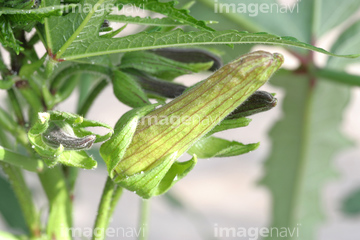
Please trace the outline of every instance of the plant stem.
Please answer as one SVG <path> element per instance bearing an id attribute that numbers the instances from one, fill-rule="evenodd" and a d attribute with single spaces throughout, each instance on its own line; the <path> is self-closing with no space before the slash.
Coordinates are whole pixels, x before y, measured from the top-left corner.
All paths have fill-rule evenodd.
<path id="1" fill-rule="evenodd" d="M 92 104 L 96 98 L 104 88 L 108 85 L 108 81 L 105 79 L 103 79 L 96 85 L 88 95 L 84 101 L 82 105 L 79 109 L 78 114 L 84 116 L 87 114 Z"/>
<path id="2" fill-rule="evenodd" d="M 45 172 L 38 174 L 43 187 L 48 199 L 50 208 L 47 226 L 47 233 L 48 239 L 67 240 L 71 240 L 70 229 L 72 225 L 72 209 L 69 196 L 68 191 L 63 173 L 60 166 L 57 166 L 53 168 L 48 168 Z"/>
<path id="3" fill-rule="evenodd" d="M 141 231 L 140 231 L 141 233 L 139 235 L 139 240 L 146 240 L 148 236 L 148 228 L 149 222 L 148 224 L 149 219 L 150 207 L 150 200 L 146 199 L 142 199 L 141 204 L 140 217 L 139 226 L 138 226 Z"/>
<path id="4" fill-rule="evenodd" d="M 107 178 L 98 209 L 98 213 L 93 230 L 93 240 L 104 240 L 107 227 L 108 227 L 110 219 L 115 208 L 117 201 L 120 197 L 122 192 L 122 188 L 117 186 L 116 185 L 109 176 Z"/>
<path id="5" fill-rule="evenodd" d="M 7 89 L 8 96 L 11 103 L 13 109 L 15 113 L 15 115 L 17 119 L 18 124 L 22 126 L 25 124 L 25 120 L 23 114 L 18 100 L 13 89 L 9 89 L 8 91 Z"/>
<path id="6" fill-rule="evenodd" d="M 120 198 L 121 197 L 123 192 L 123 188 L 118 185 L 115 185 L 115 189 L 113 194 L 111 204 L 110 203 L 109 215 L 112 216 L 114 212 L 118 202 Z"/>
<path id="7" fill-rule="evenodd" d="M 360 86 L 360 76 L 349 74 L 343 71 L 338 71 L 330 69 L 317 69 L 312 72 L 316 77 L 317 77 L 337 82 L 354 86 Z"/>
<path id="8" fill-rule="evenodd" d="M 0 146 L 0 162 L 22 168 L 23 169 L 34 172 L 39 172 L 43 170 L 44 166 L 44 162 L 38 159 L 28 157 L 14 152 L 4 148 Z"/>
<path id="9" fill-rule="evenodd" d="M 67 79 L 71 76 L 78 73 L 89 73 L 102 75 L 107 78 L 110 78 L 111 73 L 111 69 L 110 68 L 98 65 L 88 64 L 79 64 L 75 65 L 72 65 L 66 68 L 54 77 L 51 82 L 50 91 L 52 92 L 56 92 L 59 88 L 62 82 Z"/>
<path id="10" fill-rule="evenodd" d="M 5 232 L 0 231 L 0 239 L 3 240 L 21 240 L 28 239 L 23 236 L 18 236 Z"/>

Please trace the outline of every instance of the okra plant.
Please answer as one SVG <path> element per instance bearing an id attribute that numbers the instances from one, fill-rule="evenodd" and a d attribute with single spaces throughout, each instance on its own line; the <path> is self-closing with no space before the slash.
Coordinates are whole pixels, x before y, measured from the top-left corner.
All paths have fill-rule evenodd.
<path id="1" fill-rule="evenodd" d="M 216 21 L 199 21 L 190 14 L 191 2 L 176 7 L 176 2 L 152 0 L 64 0 L 0 0 L 0 40 L 4 56 L 0 56 L 0 88 L 6 99 L 0 109 L 0 155 L 1 179 L 5 179 L 0 201 L 16 196 L 17 213 L 22 214 L 19 218 L 25 223 L 20 234 L 0 232 L 0 240 L 34 239 L 72 240 L 72 202 L 78 169 L 95 169 L 100 161 L 106 165 L 108 173 L 94 228 L 102 231 L 94 233 L 93 239 L 101 240 L 106 238 L 106 229 L 118 201 L 124 189 L 135 192 L 140 197 L 146 199 L 166 193 L 174 184 L 183 178 L 198 164 L 203 164 L 200 159 L 235 156 L 255 150 L 260 143 L 244 144 L 212 136 L 216 132 L 248 126 L 251 120 L 245 117 L 275 108 L 277 101 L 274 94 L 258 90 L 278 70 L 279 76 L 289 76 L 287 70 L 279 70 L 285 58 L 280 54 L 263 51 L 244 52 L 223 66 L 220 52 L 213 47 L 221 44 L 230 50 L 237 44 L 258 44 L 262 43 L 285 46 L 303 61 L 302 53 L 306 50 L 314 51 L 336 57 L 354 58 L 360 55 L 338 55 L 288 36 L 283 37 L 261 31 L 215 30 L 210 26 Z M 122 115 L 115 126 L 87 118 L 87 114 L 93 103 L 105 87 L 110 85 L 117 100 L 133 109 Z M 25 170 L 37 174 L 48 199 L 49 210 L 45 222 L 40 216 L 40 211 L 34 203 L 31 191 L 23 176 Z M 339 81 L 346 73 L 333 70 L 318 69 L 309 62 L 305 62 L 299 70 Z M 208 78 L 190 87 L 174 82 L 177 77 L 204 71 L 213 72 Z M 58 111 L 57 106 L 69 97 L 76 89 L 80 90 L 77 112 Z M 129 28 L 128 24 L 142 25 L 142 30 L 124 36 L 123 30 Z M 146 10 L 147 16 L 130 16 L 125 14 L 126 9 Z M 5 210 L 0 208 L 1 213 L 10 226 L 18 228 L 20 222 L 13 222 Z M 88 127 L 99 127 L 106 130 L 106 134 L 100 135 L 90 131 Z M 42 44 L 47 52 L 39 57 L 35 44 Z M 185 152 L 193 156 L 188 162 L 177 161 Z M 89 153 L 89 149 L 98 151 L 102 158 L 94 159 Z M 5 57 L 5 51 L 9 56 L 9 63 Z M 162 18 L 154 17 L 157 12 Z"/>

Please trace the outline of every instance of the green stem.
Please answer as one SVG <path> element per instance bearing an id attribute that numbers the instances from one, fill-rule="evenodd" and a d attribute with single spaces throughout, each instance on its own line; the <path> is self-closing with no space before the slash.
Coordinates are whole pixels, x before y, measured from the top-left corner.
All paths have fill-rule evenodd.
<path id="1" fill-rule="evenodd" d="M 110 218 L 115 208 L 114 204 L 118 203 L 112 199 L 117 200 L 121 195 L 122 194 L 117 191 L 114 190 L 118 188 L 117 187 L 116 185 L 109 176 L 107 178 L 98 209 L 98 213 L 93 230 L 94 234 L 92 239 L 95 240 L 104 240 L 107 227 L 108 227 Z"/>
<path id="2" fill-rule="evenodd" d="M 8 177 L 9 182 L 11 183 L 12 187 L 21 207 L 21 209 L 24 215 L 25 221 L 29 229 L 31 237 L 39 237 L 41 233 L 40 230 L 41 230 L 39 218 L 39 215 L 36 210 L 35 206 L 32 199 L 32 195 L 28 187 L 25 182 L 23 175 L 20 169 L 14 166 L 4 163 L 0 163 L 0 165 L 5 173 Z"/>
<path id="3" fill-rule="evenodd" d="M 140 214 L 139 229 L 141 230 L 139 236 L 139 240 L 146 240 L 148 236 L 148 231 L 150 207 L 150 200 L 146 199 L 142 199 L 141 206 Z"/>
<path id="4" fill-rule="evenodd" d="M 343 84 L 347 84 L 353 86 L 360 86 L 360 76 L 349 74 L 343 71 L 338 71 L 330 69 L 316 69 L 311 73 L 313 74 L 317 77 L 320 78 L 324 78 L 322 79 L 338 82 Z"/>
<path id="5" fill-rule="evenodd" d="M 28 157 L 14 152 L 10 150 L 4 148 L 0 146 L 0 161 L 4 164 L 9 164 L 15 166 L 13 167 L 18 167 L 29 171 L 36 172 L 40 172 L 44 169 L 44 164 L 42 160 Z"/>
<path id="6" fill-rule="evenodd" d="M 118 185 L 116 185 L 115 188 L 112 198 L 111 205 L 110 203 L 109 215 L 112 216 L 114 212 L 116 207 L 119 200 L 122 195 L 123 191 L 123 188 Z"/>
<path id="7" fill-rule="evenodd" d="M 60 166 L 57 166 L 53 168 L 48 168 L 45 172 L 38 174 L 44 190 L 47 196 L 49 203 L 50 210 L 48 219 L 47 228 L 47 233 L 48 239 L 71 240 L 72 238 L 70 234 L 72 223 L 72 211 L 71 202 L 66 184 L 65 178 Z"/>
<path id="8" fill-rule="evenodd" d="M 9 75 L 10 73 L 10 72 L 4 62 L 1 52 L 0 53 L 0 73 L 4 80 L 4 75 Z"/>
<path id="9" fill-rule="evenodd" d="M 5 130 L 9 132 L 16 138 L 17 142 L 18 142 L 24 146 L 27 150 L 31 150 L 31 148 L 30 148 L 27 135 L 24 129 L 18 125 L 6 111 L 1 108 L 0 109 L 0 127 L 3 129 L 1 130 Z M 11 149 L 12 147 L 11 145 L 10 147 L 4 146 Z"/>
<path id="10" fill-rule="evenodd" d="M 95 86 L 89 94 L 84 101 L 82 105 L 79 109 L 78 114 L 84 116 L 87 114 L 94 101 L 104 88 L 108 85 L 108 81 L 105 79 L 103 79 Z"/>
<path id="11" fill-rule="evenodd" d="M 28 82 L 29 81 L 24 80 L 20 80 L 22 81 L 19 81 L 15 84 L 21 94 L 26 100 L 29 104 L 29 106 L 31 110 L 31 114 L 29 117 L 31 123 L 33 123 L 37 118 L 38 112 L 42 112 L 44 109 L 43 103 L 42 103 L 41 99 L 31 87 Z"/>
<path id="12" fill-rule="evenodd" d="M 11 103 L 12 107 L 13 111 L 14 110 L 17 120 L 18 124 L 22 126 L 23 125 L 25 124 L 25 121 L 22 110 L 20 106 L 20 104 L 17 98 L 13 89 L 9 89 L 8 91 L 7 89 L 9 99 Z"/>
<path id="13" fill-rule="evenodd" d="M 23 236 L 18 236 L 5 232 L 0 231 L 0 239 L 3 240 L 22 240 L 27 239 Z"/>
<path id="14" fill-rule="evenodd" d="M 50 88 L 51 92 L 56 92 L 59 88 L 61 83 L 68 78 L 73 75 L 79 73 L 93 73 L 102 75 L 108 78 L 110 78 L 111 73 L 111 69 L 110 68 L 98 65 L 86 64 L 76 64 L 78 65 L 73 65 L 65 69 L 55 76 L 51 83 L 51 87 Z"/>

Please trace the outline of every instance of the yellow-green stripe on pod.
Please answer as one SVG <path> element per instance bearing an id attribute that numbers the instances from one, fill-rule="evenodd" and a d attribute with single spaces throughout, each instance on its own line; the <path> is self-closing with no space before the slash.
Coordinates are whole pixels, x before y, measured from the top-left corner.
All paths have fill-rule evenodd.
<path id="1" fill-rule="evenodd" d="M 163 193 L 176 181 L 190 170 L 196 162 L 195 158 L 185 163 L 179 163 L 175 161 L 198 140 L 212 129 L 267 81 L 275 71 L 279 69 L 284 60 L 282 55 L 277 53 L 273 54 L 262 51 L 257 51 L 242 56 L 238 59 L 224 66 L 204 81 L 167 104 L 154 110 L 154 106 L 148 106 L 144 108 L 132 110 L 121 118 L 115 128 L 115 133 L 111 139 L 102 145 L 100 152 L 107 165 L 110 176 L 118 183 L 124 187 L 136 192 L 141 196 L 146 198 Z"/>

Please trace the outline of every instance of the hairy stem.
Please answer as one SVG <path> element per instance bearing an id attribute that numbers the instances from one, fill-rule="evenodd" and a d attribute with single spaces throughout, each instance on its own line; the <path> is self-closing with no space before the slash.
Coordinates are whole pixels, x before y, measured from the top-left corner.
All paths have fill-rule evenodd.
<path id="1" fill-rule="evenodd" d="M 94 234 L 92 239 L 95 240 L 104 240 L 107 227 L 108 227 L 110 219 L 117 203 L 122 193 L 122 188 L 117 186 L 112 180 L 109 176 L 107 178 L 104 189 L 102 195 L 98 210 L 98 214 L 95 222 L 94 229 Z"/>
<path id="2" fill-rule="evenodd" d="M 16 95 L 13 89 L 8 89 L 10 90 L 7 90 L 8 95 L 13 111 L 14 109 L 15 115 L 17 119 L 18 124 L 22 126 L 25 124 L 25 121 L 23 113 Z"/>
<path id="3" fill-rule="evenodd" d="M 108 81 L 105 79 L 103 79 L 96 85 L 88 95 L 84 101 L 82 105 L 79 109 L 78 114 L 84 116 L 87 114 L 94 101 L 104 88 L 108 85 Z"/>
<path id="4" fill-rule="evenodd" d="M 140 214 L 139 229 L 141 230 L 139 236 L 139 240 L 146 240 L 148 236 L 148 228 L 149 224 L 148 223 L 149 219 L 150 207 L 150 200 L 144 199 L 142 199 L 141 206 Z"/>
<path id="5" fill-rule="evenodd" d="M 47 235 L 49 239 L 66 240 L 71 240 L 70 229 L 72 225 L 72 209 L 66 183 L 65 178 L 60 166 L 57 166 L 53 168 L 48 168 L 44 173 L 40 173 L 39 177 L 49 202 L 50 211 L 48 219 L 47 228 Z"/>

